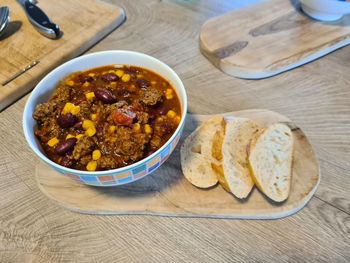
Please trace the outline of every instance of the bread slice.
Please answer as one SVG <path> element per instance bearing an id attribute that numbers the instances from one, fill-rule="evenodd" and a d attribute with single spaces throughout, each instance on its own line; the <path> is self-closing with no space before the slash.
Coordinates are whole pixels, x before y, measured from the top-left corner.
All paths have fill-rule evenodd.
<path id="1" fill-rule="evenodd" d="M 249 163 L 253 178 L 258 188 L 267 196 L 271 199 L 277 202 L 281 202 L 287 199 L 289 194 L 291 181 L 292 171 L 293 147 L 293 136 L 289 127 L 280 123 L 276 123 L 263 130 L 260 134 L 253 139 L 249 148 Z"/>
<path id="2" fill-rule="evenodd" d="M 223 129 L 223 117 L 214 117 L 205 122 L 199 127 L 189 136 L 186 139 L 182 146 L 180 151 L 181 155 L 181 164 L 183 173 L 186 179 L 194 185 L 201 188 L 208 188 L 215 185 L 218 181 L 216 172 L 212 169 L 211 165 L 212 159 L 212 144 L 213 138 L 215 134 L 218 130 Z"/>
<path id="3" fill-rule="evenodd" d="M 215 161 L 212 164 L 213 169 L 219 174 L 218 179 L 220 183 L 226 191 L 233 193 L 237 197 L 241 199 L 245 198 L 248 196 L 254 185 L 248 164 L 248 160 L 247 149 L 254 134 L 259 131 L 260 127 L 258 124 L 251 120 L 246 118 L 240 118 L 231 118 L 227 120 L 224 132 L 217 132 L 213 142 L 213 156 Z"/>

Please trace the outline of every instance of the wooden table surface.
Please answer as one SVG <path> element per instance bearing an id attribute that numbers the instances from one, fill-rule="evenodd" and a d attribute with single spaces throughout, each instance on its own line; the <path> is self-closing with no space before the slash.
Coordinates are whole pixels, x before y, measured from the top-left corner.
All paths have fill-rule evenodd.
<path id="1" fill-rule="evenodd" d="M 95 46 L 89 52 L 112 49 L 126 49 L 144 52 L 154 56 L 168 64 L 179 74 L 187 89 L 190 112 L 204 114 L 258 108 L 264 108 L 276 111 L 289 117 L 304 130 L 314 147 L 321 169 L 321 182 L 315 196 L 305 208 L 293 216 L 279 220 L 265 221 L 232 220 L 191 218 L 169 218 L 149 216 L 95 216 L 78 214 L 61 208 L 41 193 L 34 179 L 34 168 L 38 160 L 30 150 L 25 141 L 22 130 L 22 112 L 28 95 L 21 99 L 0 113 L 0 262 L 350 262 L 350 256 L 350 60 L 350 47 L 346 47 L 312 63 L 272 78 L 254 81 L 237 79 L 223 74 L 200 54 L 198 46 L 198 36 L 201 25 L 208 19 L 254 1 L 177 0 L 108 0 L 125 8 L 128 19 L 122 26 Z"/>

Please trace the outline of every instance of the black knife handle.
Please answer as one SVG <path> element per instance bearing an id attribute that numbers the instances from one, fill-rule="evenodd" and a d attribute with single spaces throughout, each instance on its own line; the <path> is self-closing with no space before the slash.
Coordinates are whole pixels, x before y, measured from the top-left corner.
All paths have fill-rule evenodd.
<path id="1" fill-rule="evenodd" d="M 29 20 L 36 29 L 42 34 L 49 38 L 54 39 L 58 38 L 60 35 L 60 28 L 50 20 L 48 16 L 37 6 L 33 4 L 28 1 L 25 1 L 23 6 L 26 12 L 27 16 Z"/>

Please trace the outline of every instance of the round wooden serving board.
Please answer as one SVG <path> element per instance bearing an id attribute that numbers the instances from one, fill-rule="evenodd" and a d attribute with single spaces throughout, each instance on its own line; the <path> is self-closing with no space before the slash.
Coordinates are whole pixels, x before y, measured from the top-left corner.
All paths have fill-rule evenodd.
<path id="1" fill-rule="evenodd" d="M 266 110 L 247 110 L 224 114 L 231 116 L 249 117 L 263 125 L 268 125 L 275 122 L 283 122 L 288 124 L 292 129 L 295 141 L 292 182 L 290 195 L 286 202 L 278 204 L 267 199 L 256 187 L 245 201 L 239 200 L 227 192 L 219 185 L 209 189 L 199 189 L 190 184 L 184 177 L 181 170 L 179 147 L 188 135 L 205 120 L 211 117 L 210 115 L 188 115 L 187 121 L 182 139 L 170 158 L 157 170 L 152 174 L 140 180 L 130 184 L 114 187 L 105 187 L 101 188 L 89 186 L 76 182 L 71 179 L 61 175 L 43 163 L 38 163 L 36 171 L 36 177 L 39 187 L 43 193 L 63 207 L 77 212 L 91 214 L 138 214 L 168 216 L 201 217 L 247 219 L 274 219 L 292 215 L 304 207 L 314 194 L 319 183 L 320 178 L 318 165 L 311 146 L 303 132 L 285 117 L 277 113 Z"/>
<path id="2" fill-rule="evenodd" d="M 224 72 L 235 77 L 253 79 L 269 77 L 294 68 L 319 58 L 337 49 L 350 44 L 350 15 L 345 16 L 340 20 L 332 22 L 324 22 L 313 20 L 301 11 L 299 0 L 265 0 L 260 3 L 213 18 L 208 21 L 202 26 L 199 39 L 200 50 L 212 63 Z"/>

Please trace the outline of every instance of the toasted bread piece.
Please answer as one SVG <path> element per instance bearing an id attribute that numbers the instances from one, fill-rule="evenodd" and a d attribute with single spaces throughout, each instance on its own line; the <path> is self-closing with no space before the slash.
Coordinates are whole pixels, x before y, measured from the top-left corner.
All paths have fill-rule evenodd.
<path id="1" fill-rule="evenodd" d="M 186 179 L 194 185 L 201 188 L 208 188 L 215 185 L 218 181 L 216 172 L 212 169 L 211 165 L 212 159 L 212 144 L 213 138 L 215 134 L 218 130 L 223 129 L 223 117 L 214 117 L 205 122 L 199 127 L 189 136 L 186 139 L 182 146 L 180 151 L 181 155 L 181 164 L 183 173 Z"/>
<path id="2" fill-rule="evenodd" d="M 276 123 L 263 130 L 258 136 L 254 137 L 249 148 L 249 163 L 253 178 L 258 188 L 267 196 L 274 201 L 281 202 L 287 199 L 289 194 L 291 181 L 292 171 L 293 147 L 293 136 L 289 127 L 280 123 Z"/>
<path id="3" fill-rule="evenodd" d="M 237 197 L 241 199 L 246 198 L 249 194 L 253 187 L 254 183 L 251 177 L 248 162 L 247 147 L 249 146 L 251 139 L 258 130 L 259 132 L 260 126 L 250 119 L 236 117 L 238 118 L 231 118 L 227 120 L 224 132 L 217 132 L 214 138 L 213 145 L 213 156 L 215 160 L 212 164 L 213 169 L 219 173 L 218 179 L 220 183 L 226 191 L 233 193 Z M 219 150 L 221 144 L 221 153 Z"/>

